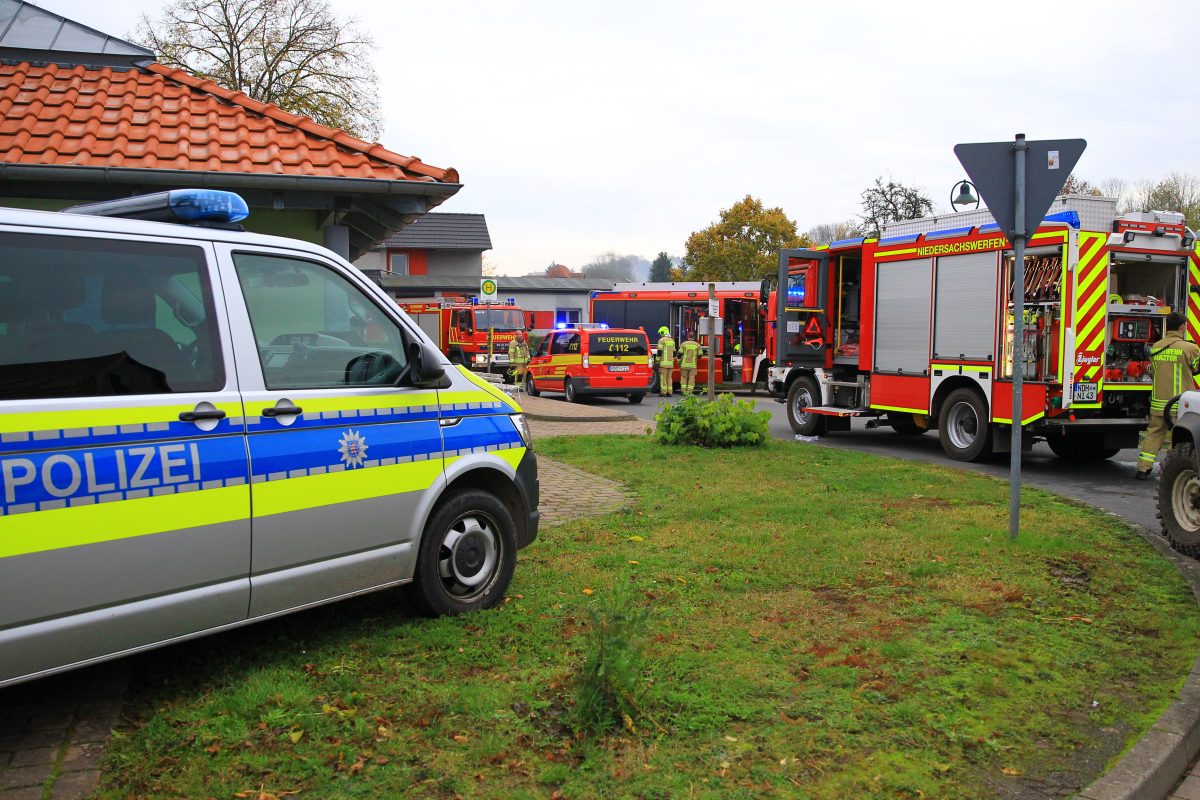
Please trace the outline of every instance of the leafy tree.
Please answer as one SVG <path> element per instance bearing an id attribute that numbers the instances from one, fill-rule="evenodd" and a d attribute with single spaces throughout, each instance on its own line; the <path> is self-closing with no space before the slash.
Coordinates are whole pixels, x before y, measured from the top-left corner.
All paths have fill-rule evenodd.
<path id="1" fill-rule="evenodd" d="M 721 210 L 719 219 L 708 227 L 691 234 L 686 243 L 686 253 L 683 260 L 687 280 L 758 280 L 776 274 L 778 267 L 778 254 L 780 249 L 806 246 L 812 243 L 807 237 L 797 233 L 795 222 L 788 218 L 781 208 L 764 208 L 762 201 L 749 195 L 728 208 Z"/>
<path id="2" fill-rule="evenodd" d="M 930 215 L 933 209 L 932 200 L 918 189 L 909 187 L 890 179 L 885 183 L 880 176 L 872 186 L 862 192 L 862 212 L 861 217 L 867 236 L 879 236 L 882 229 L 888 222 L 914 219 Z"/>
<path id="3" fill-rule="evenodd" d="M 1070 195 L 1078 195 L 1103 196 L 1103 191 L 1098 187 L 1085 179 L 1077 177 L 1073 172 L 1068 177 L 1063 186 L 1059 192 L 1059 196 Z"/>
<path id="4" fill-rule="evenodd" d="M 161 63 L 182 69 L 258 100 L 370 141 L 378 138 L 381 128 L 376 76 L 369 55 L 374 46 L 370 37 L 357 31 L 355 20 L 340 18 L 325 0 L 174 0 L 155 21 L 143 13 L 134 41 L 156 52 Z"/>
<path id="5" fill-rule="evenodd" d="M 673 265 L 671 258 L 665 251 L 661 251 L 651 264 L 649 276 L 649 282 L 666 282 L 671 280 L 671 269 Z"/>
<path id="6" fill-rule="evenodd" d="M 828 243 L 845 239 L 860 237 L 864 235 L 861 225 L 856 221 L 852 219 L 841 222 L 818 224 L 810 229 L 806 234 L 814 243 Z"/>
<path id="7" fill-rule="evenodd" d="M 641 259 L 636 256 L 627 255 L 623 256 L 610 251 L 596 257 L 592 261 L 585 265 L 580 270 L 584 276 L 590 278 L 611 280 L 615 282 L 622 281 L 632 281 L 637 264 Z"/>

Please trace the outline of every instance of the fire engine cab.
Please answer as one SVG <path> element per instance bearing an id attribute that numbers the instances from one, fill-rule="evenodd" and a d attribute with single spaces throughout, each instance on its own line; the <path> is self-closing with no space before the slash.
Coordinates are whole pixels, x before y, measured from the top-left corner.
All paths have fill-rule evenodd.
<path id="1" fill-rule="evenodd" d="M 769 388 L 786 407 L 793 431 L 804 436 L 849 429 L 852 417 L 880 418 L 901 434 L 937 429 L 943 449 L 952 458 L 971 462 L 1007 450 L 1014 418 L 1024 426 L 1024 448 L 1042 438 L 1063 459 L 1104 459 L 1137 444 L 1139 431 L 1148 423 L 1150 345 L 1162 336 L 1165 316 L 1174 309 L 1187 316 L 1187 337 L 1195 342 L 1200 308 L 1200 263 L 1195 236 L 1179 213 L 1149 212 L 1116 216 L 1113 200 L 1106 216 L 1070 210 L 1048 216 L 1029 241 L 1024 268 L 1024 338 L 1020 362 L 1014 363 L 1012 300 L 1013 250 L 995 222 L 886 234 L 880 239 L 850 239 L 811 249 L 781 251 L 776 316 L 780 321 Z M 1019 370 L 1024 384 L 1021 410 L 1012 410 L 1012 380 Z"/>
<path id="2" fill-rule="evenodd" d="M 508 347 L 518 331 L 527 329 L 525 312 L 514 304 L 475 304 L 464 298 L 444 299 L 422 302 L 402 302 L 398 305 L 423 329 L 453 363 L 464 365 L 474 370 L 488 370 L 490 364 L 494 367 L 506 368 L 509 362 Z"/>

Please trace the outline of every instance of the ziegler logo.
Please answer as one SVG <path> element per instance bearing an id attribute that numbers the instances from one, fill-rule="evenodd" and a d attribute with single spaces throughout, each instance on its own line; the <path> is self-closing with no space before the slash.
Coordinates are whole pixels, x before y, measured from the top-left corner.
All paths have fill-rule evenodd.
<path id="1" fill-rule="evenodd" d="M 1091 352 L 1078 352 L 1076 356 L 1076 366 L 1081 366 L 1085 367 L 1098 366 L 1101 364 L 1101 353 L 1093 351 Z"/>

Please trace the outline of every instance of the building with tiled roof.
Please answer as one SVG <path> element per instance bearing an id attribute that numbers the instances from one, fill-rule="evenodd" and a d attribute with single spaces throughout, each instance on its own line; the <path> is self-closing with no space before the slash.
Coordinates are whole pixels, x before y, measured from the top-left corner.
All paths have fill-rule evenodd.
<path id="1" fill-rule="evenodd" d="M 359 257 L 460 189 L 456 170 L 436 167 L 335 130 L 158 63 L 150 51 L 79 24 L 21 0 L 0 0 L 0 204 L 46 209 L 173 188 L 202 187 L 238 191 L 252 207 L 247 229 L 322 242 L 349 258 Z"/>
<path id="2" fill-rule="evenodd" d="M 441 213 L 433 212 L 425 215 L 386 239 L 355 262 L 360 269 L 396 275 L 428 276 L 472 275 L 477 278 L 483 274 L 483 252 L 493 248 L 484 215 L 465 213 Z"/>

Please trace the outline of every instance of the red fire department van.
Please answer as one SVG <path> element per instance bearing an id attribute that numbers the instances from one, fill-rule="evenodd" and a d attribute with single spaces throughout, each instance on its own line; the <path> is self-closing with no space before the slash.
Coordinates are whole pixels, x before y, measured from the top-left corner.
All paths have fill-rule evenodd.
<path id="1" fill-rule="evenodd" d="M 640 403 L 650 388 L 652 376 L 647 335 L 643 330 L 608 328 L 590 323 L 550 331 L 539 345 L 528 366 L 525 387 L 529 395 L 536 397 L 544 391 L 564 393 L 567 401 L 576 403 L 584 396 L 626 396 L 630 403 Z"/>

